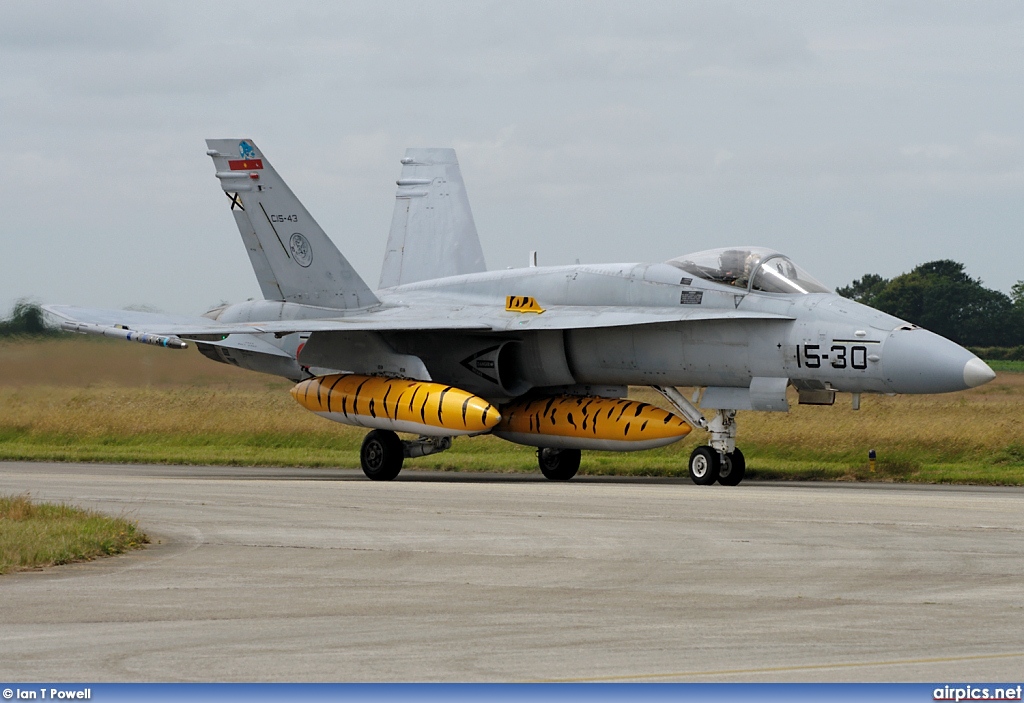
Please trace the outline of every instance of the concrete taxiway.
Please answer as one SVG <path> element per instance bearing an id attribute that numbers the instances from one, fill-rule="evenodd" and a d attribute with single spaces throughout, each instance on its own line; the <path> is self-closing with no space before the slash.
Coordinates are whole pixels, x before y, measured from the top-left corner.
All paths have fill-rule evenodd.
<path id="1" fill-rule="evenodd" d="M 405 472 L 391 484 L 366 481 L 359 471 L 0 463 L 0 493 L 30 492 L 34 499 L 64 501 L 136 518 L 155 543 L 144 551 L 105 560 L 0 577 L 0 680 L 503 681 L 1019 681 L 1024 665 L 1024 490 L 992 488 L 750 483 L 734 488 L 694 486 L 685 480 L 579 478 L 556 484 L 539 477 Z"/>

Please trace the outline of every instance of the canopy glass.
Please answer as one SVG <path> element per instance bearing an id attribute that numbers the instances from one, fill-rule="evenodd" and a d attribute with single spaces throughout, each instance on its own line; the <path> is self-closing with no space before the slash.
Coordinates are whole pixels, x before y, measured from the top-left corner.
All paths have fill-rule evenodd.
<path id="1" fill-rule="evenodd" d="M 833 292 L 783 254 L 770 249 L 758 247 L 733 247 L 708 250 L 672 259 L 667 263 L 699 278 L 744 289 L 774 293 L 801 294 Z"/>

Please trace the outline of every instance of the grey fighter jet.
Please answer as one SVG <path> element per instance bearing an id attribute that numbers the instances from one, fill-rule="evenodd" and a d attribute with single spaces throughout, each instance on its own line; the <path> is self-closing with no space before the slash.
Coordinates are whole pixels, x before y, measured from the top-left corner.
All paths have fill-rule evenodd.
<path id="1" fill-rule="evenodd" d="M 488 272 L 453 149 L 409 149 L 403 159 L 382 273 L 376 292 L 363 281 L 250 139 L 219 139 L 206 142 L 216 173 L 265 299 L 219 307 L 198 318 L 52 305 L 45 309 L 63 319 L 65 329 L 176 348 L 192 343 L 209 359 L 292 379 L 294 398 L 306 408 L 329 419 L 370 429 L 362 445 L 361 464 L 368 478 L 386 481 L 398 475 L 405 459 L 444 451 L 456 436 L 485 434 L 536 447 L 541 472 L 552 480 L 569 480 L 578 470 L 581 450 L 629 451 L 661 446 L 681 439 L 694 428 L 707 432 L 709 441 L 690 455 L 689 472 L 695 483 L 736 485 L 744 478 L 745 462 L 736 440 L 738 410 L 786 412 L 789 385 L 801 403 L 832 405 L 838 393 L 850 393 L 856 408 L 862 393 L 943 393 L 971 388 L 994 379 L 993 370 L 967 350 L 929 331 L 836 295 L 785 255 L 761 247 L 739 246 L 698 252 L 664 262 L 537 267 Z M 628 385 L 649 386 L 664 395 L 673 412 L 626 398 Z M 685 398 L 676 386 L 698 387 L 693 397 Z"/>

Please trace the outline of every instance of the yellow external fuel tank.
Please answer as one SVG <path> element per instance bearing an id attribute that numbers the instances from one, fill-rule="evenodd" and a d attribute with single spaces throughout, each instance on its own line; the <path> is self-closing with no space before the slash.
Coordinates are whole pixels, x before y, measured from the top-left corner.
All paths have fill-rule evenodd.
<path id="1" fill-rule="evenodd" d="M 429 382 L 348 374 L 335 374 L 301 381 L 291 389 L 291 394 L 300 405 L 321 416 L 344 424 L 431 436 L 449 436 L 475 434 L 488 431 L 501 420 L 498 409 L 486 400 L 455 387 Z"/>
<path id="2" fill-rule="evenodd" d="M 585 396 L 556 396 L 527 400 L 518 400 L 503 406 L 501 410 L 502 419 L 493 430 L 494 435 L 516 443 L 540 447 L 617 451 L 635 451 L 667 445 L 683 438 L 692 430 L 691 426 L 681 418 L 667 411 L 648 404 L 630 400 Z"/>

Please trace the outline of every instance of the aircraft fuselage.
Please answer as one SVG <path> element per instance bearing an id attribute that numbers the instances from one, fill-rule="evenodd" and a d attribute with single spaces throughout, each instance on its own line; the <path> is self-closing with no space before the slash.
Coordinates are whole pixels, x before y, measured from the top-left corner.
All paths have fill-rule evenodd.
<path id="1" fill-rule="evenodd" d="M 459 276 L 377 291 L 383 307 L 430 305 L 430 315 L 439 307 L 456 309 L 464 305 L 490 305 L 503 309 L 506 295 L 531 296 L 543 306 L 619 306 L 625 309 L 677 307 L 771 313 L 776 319 L 707 320 L 559 330 L 517 331 L 513 323 L 502 333 L 408 331 L 381 333 L 395 352 L 421 357 L 433 379 L 500 401 L 538 387 L 582 385 L 603 386 L 651 385 L 747 388 L 755 378 L 786 378 L 799 388 L 858 393 L 936 393 L 962 390 L 973 386 L 969 366 L 975 355 L 952 342 L 886 314 L 831 293 L 781 294 L 745 290 L 686 276 L 668 264 L 611 264 L 514 269 Z M 274 301 L 256 301 L 226 307 L 216 316 L 219 321 L 237 322 L 320 317 L 338 312 Z M 294 359 L 303 337 L 296 334 L 279 339 L 265 334 L 262 339 Z M 303 377 L 299 362 L 282 358 L 264 370 L 293 378 Z M 485 365 L 494 371 L 479 373 L 470 357 L 496 345 L 506 345 Z"/>

